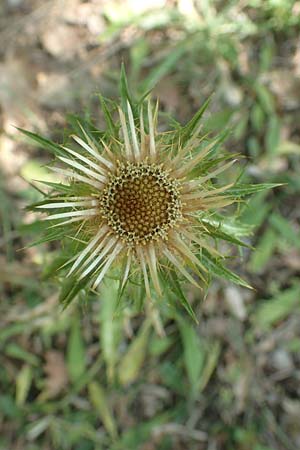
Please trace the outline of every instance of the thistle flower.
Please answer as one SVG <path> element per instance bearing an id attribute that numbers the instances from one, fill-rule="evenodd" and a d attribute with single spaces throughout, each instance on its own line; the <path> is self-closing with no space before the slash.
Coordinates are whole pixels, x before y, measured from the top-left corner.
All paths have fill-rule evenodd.
<path id="1" fill-rule="evenodd" d="M 96 289 L 112 269 L 117 268 L 122 292 L 128 280 L 137 280 L 140 273 L 147 297 L 161 296 L 168 280 L 174 286 L 174 273 L 198 287 L 208 280 L 213 271 L 240 284 L 248 285 L 236 275 L 224 268 L 221 261 L 223 257 L 212 243 L 217 239 L 224 239 L 239 245 L 245 245 L 238 237 L 227 233 L 219 216 L 214 216 L 213 212 L 232 203 L 246 191 L 231 183 L 224 186 L 214 185 L 213 180 L 235 162 L 229 154 L 217 153 L 225 135 L 213 139 L 201 134 L 201 119 L 206 107 L 207 102 L 187 125 L 170 132 L 161 133 L 157 131 L 158 103 L 154 109 L 150 102 L 134 104 L 128 94 L 127 86 L 123 80 L 122 107 L 118 107 L 119 121 L 115 122 L 105 102 L 101 97 L 102 105 L 107 122 L 107 132 L 103 133 L 93 127 L 89 122 L 72 118 L 77 133 L 71 137 L 76 145 L 59 145 L 27 131 L 21 130 L 43 146 L 53 151 L 63 166 L 50 168 L 68 180 L 68 184 L 56 183 L 46 183 L 52 189 L 43 201 L 33 205 L 34 209 L 49 214 L 43 219 L 47 226 L 47 236 L 44 240 L 63 239 L 68 235 L 69 247 L 67 255 L 59 261 L 59 269 L 64 271 L 65 293 L 61 296 L 67 304 L 81 288 L 87 285 Z M 182 288 L 177 282 L 177 290 Z"/>

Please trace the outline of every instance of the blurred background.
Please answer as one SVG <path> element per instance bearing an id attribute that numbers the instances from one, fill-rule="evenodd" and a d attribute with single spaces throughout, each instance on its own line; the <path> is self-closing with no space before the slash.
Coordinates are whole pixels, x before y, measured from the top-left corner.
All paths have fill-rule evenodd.
<path id="1" fill-rule="evenodd" d="M 296 450 L 300 448 L 300 228 L 300 1 L 285 0 L 1 0 L 0 7 L 0 391 L 0 450 L 136 450 Z M 63 313 L 58 303 L 58 285 L 52 281 L 41 281 L 42 269 L 60 249 L 58 245 L 28 246 L 35 237 L 31 224 L 35 218 L 23 208 L 37 196 L 29 181 L 36 179 L 52 179 L 44 165 L 50 161 L 50 155 L 22 139 L 15 126 L 35 131 L 61 142 L 68 112 L 85 115 L 90 110 L 96 123 L 103 126 L 97 91 L 110 98 L 117 99 L 120 64 L 125 63 L 131 90 L 136 96 L 155 86 L 153 96 L 159 96 L 162 111 L 185 123 L 209 96 L 215 93 L 206 119 L 213 130 L 220 131 L 229 124 L 234 129 L 225 146 L 244 155 L 245 182 L 282 182 L 285 186 L 255 195 L 239 211 L 246 230 L 252 228 L 250 242 L 257 250 L 244 252 L 241 259 L 230 260 L 230 265 L 255 288 L 251 291 L 217 279 L 211 284 L 205 303 L 193 290 L 188 295 L 200 322 L 196 326 L 185 315 L 179 323 L 162 316 L 165 336 L 159 337 L 142 314 L 129 307 L 114 319 L 115 283 L 106 284 L 97 299 L 76 302 Z"/>

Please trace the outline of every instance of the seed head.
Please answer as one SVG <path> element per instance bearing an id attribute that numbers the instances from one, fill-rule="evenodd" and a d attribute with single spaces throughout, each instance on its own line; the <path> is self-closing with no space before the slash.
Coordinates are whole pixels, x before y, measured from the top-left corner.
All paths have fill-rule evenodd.
<path id="1" fill-rule="evenodd" d="M 119 163 L 116 173 L 112 175 L 106 187 L 100 195 L 99 204 L 103 218 L 125 245 L 131 248 L 153 242 L 167 239 L 168 231 L 176 226 L 182 217 L 181 212 L 182 208 L 177 181 L 170 178 L 162 168 L 152 163 L 141 162 L 134 164 L 128 163 Z"/>
<path id="2" fill-rule="evenodd" d="M 207 280 L 212 263 L 217 265 L 222 256 L 213 245 L 213 239 L 221 236 L 217 223 L 212 217 L 213 211 L 234 202 L 234 197 L 228 193 L 233 184 L 219 186 L 212 182 L 221 172 L 229 168 L 235 162 L 226 154 L 216 156 L 216 151 L 222 140 L 218 138 L 210 139 L 206 136 L 201 136 L 199 123 L 205 107 L 185 126 L 170 132 L 162 133 L 157 132 L 157 106 L 154 111 L 149 100 L 146 112 L 142 103 L 133 107 L 127 99 L 126 107 L 118 108 L 119 123 L 114 122 L 107 108 L 109 132 L 101 133 L 82 121 L 77 124 L 77 134 L 72 138 L 77 145 L 59 146 L 51 142 L 51 149 L 55 148 L 58 159 L 64 166 L 50 168 L 68 180 L 66 184 L 52 183 L 53 189 L 41 203 L 34 205 L 34 209 L 47 211 L 48 215 L 43 220 L 50 222 L 49 230 L 55 238 L 62 239 L 67 235 L 77 244 L 72 246 L 74 256 L 67 259 L 62 269 L 70 286 L 65 302 L 69 302 L 81 286 L 90 286 L 95 290 L 111 269 L 119 269 L 121 291 L 129 280 L 137 281 L 141 273 L 147 297 L 161 296 L 167 279 L 171 279 L 174 273 L 198 287 Z"/>

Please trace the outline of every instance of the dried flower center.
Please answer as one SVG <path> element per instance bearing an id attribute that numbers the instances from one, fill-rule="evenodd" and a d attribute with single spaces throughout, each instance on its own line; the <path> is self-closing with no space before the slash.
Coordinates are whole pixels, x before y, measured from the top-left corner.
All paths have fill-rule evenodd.
<path id="1" fill-rule="evenodd" d="M 159 167 L 153 164 L 149 165 L 143 163 L 138 164 L 120 164 L 117 172 L 111 179 L 101 198 L 101 206 L 102 212 L 108 223 L 118 235 L 130 244 L 137 243 L 145 243 L 155 239 L 166 237 L 167 232 L 171 226 L 172 228 L 181 216 L 181 205 L 177 181 L 173 180 Z"/>

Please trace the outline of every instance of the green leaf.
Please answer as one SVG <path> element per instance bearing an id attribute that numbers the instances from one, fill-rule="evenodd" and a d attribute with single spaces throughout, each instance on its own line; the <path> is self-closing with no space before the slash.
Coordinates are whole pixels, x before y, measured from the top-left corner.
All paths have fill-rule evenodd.
<path id="1" fill-rule="evenodd" d="M 20 371 L 18 373 L 16 379 L 16 404 L 19 406 L 23 406 L 26 400 L 28 393 L 29 392 L 32 380 L 32 370 L 31 366 L 27 365 L 24 365 Z"/>
<path id="2" fill-rule="evenodd" d="M 156 64 L 155 68 L 151 70 L 149 74 L 142 83 L 141 88 L 142 92 L 152 90 L 157 83 L 171 71 L 172 71 L 175 66 L 186 50 L 184 45 L 175 47 L 175 49 L 170 51 L 162 61 L 160 64 Z"/>
<path id="3" fill-rule="evenodd" d="M 257 309 L 253 316 L 253 322 L 256 323 L 263 328 L 267 328 L 271 326 L 277 322 L 287 317 L 296 307 L 300 305 L 300 287 L 298 284 L 282 292 L 280 292 L 269 300 L 262 300 L 260 305 Z"/>
<path id="4" fill-rule="evenodd" d="M 17 344 L 13 343 L 9 343 L 5 348 L 5 354 L 13 358 L 19 359 L 24 361 L 31 365 L 37 366 L 41 363 L 38 357 L 32 353 L 29 352 L 25 350 Z"/>
<path id="5" fill-rule="evenodd" d="M 203 391 L 207 385 L 214 371 L 217 366 L 221 350 L 220 342 L 216 341 L 212 344 L 211 343 L 209 347 L 207 350 L 207 355 L 204 367 L 203 368 L 199 384 L 199 391 Z"/>
<path id="6" fill-rule="evenodd" d="M 185 387 L 183 383 L 183 371 L 181 365 L 182 365 L 181 360 L 182 362 L 181 354 L 179 361 L 175 363 L 170 361 L 165 358 L 161 361 L 157 368 L 157 371 L 162 381 L 162 384 L 169 388 L 176 393 L 180 393 L 179 394 L 184 397 L 186 393 Z"/>
<path id="7" fill-rule="evenodd" d="M 98 94 L 98 97 L 100 101 L 101 106 L 105 119 L 107 127 L 111 135 L 117 138 L 118 136 L 118 127 L 117 127 L 109 109 L 106 102 L 104 98 L 101 94 Z"/>
<path id="8" fill-rule="evenodd" d="M 47 170 L 42 164 L 42 163 L 36 160 L 29 160 L 22 166 L 21 171 L 21 176 L 29 183 L 31 183 L 35 181 L 50 181 L 50 182 L 55 180 L 55 175 Z M 36 190 L 38 188 L 32 184 L 30 185 L 33 185 Z"/>
<path id="9" fill-rule="evenodd" d="M 19 408 L 17 406 L 12 396 L 7 393 L 5 394 L 0 394 L 0 409 L 2 417 L 5 416 L 10 419 L 14 421 L 19 420 L 21 420 L 21 417 L 24 417 L 24 411 L 23 411 Z M 2 444 L 2 442 L 0 439 L 0 443 Z M 7 448 L 6 446 L 3 448 Z"/>
<path id="10" fill-rule="evenodd" d="M 252 125 L 256 133 L 260 133 L 264 125 L 265 121 L 265 114 L 263 110 L 259 104 L 255 103 L 251 110 L 251 112 L 250 117 Z"/>
<path id="11" fill-rule="evenodd" d="M 185 366 L 189 381 L 191 386 L 192 396 L 195 396 L 199 388 L 202 371 L 204 367 L 205 355 L 206 355 L 205 350 L 204 344 L 201 340 L 197 333 L 195 328 L 192 324 L 180 317 L 178 320 L 178 324 L 181 336 L 183 347 L 183 355 Z"/>
<path id="12" fill-rule="evenodd" d="M 131 75 L 132 85 L 139 87 L 139 75 L 142 68 L 143 68 L 145 59 L 148 57 L 150 50 L 148 39 L 144 36 L 139 36 L 141 37 L 133 42 L 130 48 L 130 60 L 131 64 L 130 65 L 131 69 L 130 71 Z"/>
<path id="13" fill-rule="evenodd" d="M 206 175 L 219 165 L 219 164 L 224 162 L 230 159 L 232 159 L 231 155 L 225 155 L 223 156 L 218 158 L 214 157 L 209 159 L 205 159 L 193 168 L 188 175 L 188 179 L 193 179 Z M 216 143 L 216 145 L 211 148 L 211 154 L 219 147 L 220 143 Z M 202 148 L 206 148 L 205 144 Z"/>
<path id="14" fill-rule="evenodd" d="M 20 323 L 16 322 L 5 326 L 4 328 L 0 329 L 0 342 L 1 346 L 6 340 L 15 335 L 22 334 L 24 334 L 25 331 L 28 327 L 28 325 L 25 321 L 25 323 Z"/>
<path id="15" fill-rule="evenodd" d="M 61 183 L 52 182 L 41 180 L 37 180 L 38 182 L 50 187 L 54 190 L 65 193 L 72 194 L 73 188 L 72 190 L 72 186 L 63 184 Z"/>
<path id="16" fill-rule="evenodd" d="M 138 334 L 132 342 L 129 347 L 126 353 L 122 359 L 119 365 L 118 371 L 120 383 L 125 386 L 135 381 L 138 376 L 143 365 L 144 360 L 146 356 L 146 351 L 148 344 L 149 337 L 151 326 L 150 320 L 145 320 Z"/>
<path id="17" fill-rule="evenodd" d="M 121 307 L 121 301 L 129 281 L 129 277 L 128 276 L 123 284 L 124 275 L 126 268 L 127 261 L 125 258 L 122 263 L 122 265 L 119 271 L 119 277 L 118 289 L 116 297 L 115 306 L 115 315 L 118 315 L 120 311 Z"/>
<path id="18" fill-rule="evenodd" d="M 249 195 L 263 191 L 268 189 L 272 189 L 283 185 L 280 183 L 264 183 L 262 184 L 237 184 L 233 187 L 227 190 L 226 190 L 225 194 L 240 198 Z"/>
<path id="19" fill-rule="evenodd" d="M 268 228 L 258 242 L 255 250 L 252 254 L 250 259 L 249 266 L 250 270 L 255 273 L 259 273 L 265 266 L 268 262 L 272 256 L 277 244 L 278 235 L 274 231 L 272 228 Z"/>
<path id="20" fill-rule="evenodd" d="M 280 140 L 280 123 L 278 118 L 274 113 L 269 119 L 267 124 L 267 128 L 265 138 L 265 143 L 267 154 L 270 159 L 275 158 L 278 152 Z"/>
<path id="21" fill-rule="evenodd" d="M 59 253 L 57 257 L 56 257 L 47 265 L 43 268 L 42 274 L 42 278 L 43 280 L 47 280 L 58 272 L 60 268 L 70 260 L 70 256 L 62 254 Z M 68 287 L 70 283 L 70 287 L 74 286 L 74 278 L 71 283 L 68 278 L 63 282 L 63 287 L 67 288 Z M 47 236 L 45 236 L 45 242 L 47 242 Z M 42 239 L 41 240 L 43 243 Z"/>
<path id="22" fill-rule="evenodd" d="M 88 387 L 89 397 L 91 403 L 98 414 L 105 428 L 114 440 L 117 436 L 117 427 L 113 416 L 109 406 L 107 398 L 103 389 L 98 382 L 94 381 L 89 383 Z"/>
<path id="23" fill-rule="evenodd" d="M 247 226 L 257 227 L 261 225 L 266 218 L 272 208 L 272 205 L 266 201 L 266 197 L 268 193 L 265 189 L 252 197 L 250 199 L 247 203 L 242 206 L 241 213 L 239 217 Z"/>
<path id="24" fill-rule="evenodd" d="M 269 40 L 269 38 L 263 45 L 260 51 L 259 60 L 259 67 L 261 72 L 266 72 L 270 71 L 274 56 L 275 56 L 275 45 L 273 39 Z M 280 7 L 280 3 L 278 3 L 279 9 Z M 283 6 L 283 1 L 282 4 Z"/>
<path id="25" fill-rule="evenodd" d="M 88 277 L 83 278 L 85 279 L 79 280 L 75 277 L 68 277 L 63 282 L 59 298 L 59 302 L 62 303 L 64 308 L 66 308 L 81 290 L 84 289 L 88 282 L 89 281 Z"/>
<path id="26" fill-rule="evenodd" d="M 45 221 L 37 220 L 36 221 L 26 224 L 25 223 L 21 223 L 18 228 L 18 231 L 23 235 L 33 234 L 37 234 L 43 232 L 48 228 L 49 224 L 48 225 Z"/>
<path id="27" fill-rule="evenodd" d="M 219 214 L 215 214 L 210 218 L 205 218 L 201 219 L 205 224 L 208 223 L 216 227 L 220 230 L 227 234 L 236 238 L 247 236 L 251 233 L 253 229 L 252 225 L 247 224 L 240 221 L 234 217 L 224 217 Z"/>
<path id="28" fill-rule="evenodd" d="M 19 131 L 28 137 L 32 140 L 39 144 L 39 146 L 46 149 L 51 151 L 55 156 L 64 156 L 64 151 L 61 147 L 61 146 L 37 134 L 23 129 L 21 128 L 16 127 Z"/>
<path id="29" fill-rule="evenodd" d="M 255 160 L 260 157 L 261 149 L 261 145 L 257 137 L 255 136 L 250 136 L 247 140 L 247 146 L 250 156 L 252 160 Z"/>
<path id="30" fill-rule="evenodd" d="M 176 413 L 177 412 L 174 408 L 162 414 L 159 414 L 150 420 L 143 420 L 131 427 L 129 427 L 125 430 L 120 438 L 117 443 L 111 445 L 109 450 L 123 450 L 127 449 L 134 450 L 142 450 L 143 446 L 145 448 L 144 444 L 153 440 L 153 431 L 155 427 L 158 427 L 165 423 L 169 423 L 175 420 L 177 416 Z"/>
<path id="31" fill-rule="evenodd" d="M 287 349 L 289 351 L 296 354 L 299 354 L 300 350 L 300 338 L 291 338 L 285 345 L 285 346 Z"/>
<path id="32" fill-rule="evenodd" d="M 72 114 L 68 114 L 67 117 L 68 123 L 70 124 L 76 135 L 86 142 L 86 136 L 97 145 L 99 138 L 103 136 L 105 134 L 104 133 L 97 129 L 91 121 L 83 118 L 77 115 Z"/>
<path id="33" fill-rule="evenodd" d="M 188 141 L 196 130 L 206 110 L 210 103 L 211 99 L 211 97 L 209 97 L 195 114 L 191 120 L 180 130 L 180 139 L 183 145 L 184 145 L 186 141 Z"/>
<path id="34" fill-rule="evenodd" d="M 247 247 L 248 248 L 252 248 L 252 247 L 239 239 L 230 234 L 229 234 L 222 230 L 222 226 L 221 223 L 217 226 L 213 225 L 213 224 L 206 220 L 201 221 L 205 224 L 205 228 L 209 231 L 208 236 L 210 236 L 214 238 L 217 238 L 230 242 L 239 246 Z M 205 229 L 204 232 L 205 234 Z"/>
<path id="35" fill-rule="evenodd" d="M 257 82 L 254 84 L 254 88 L 256 92 L 259 102 L 265 113 L 269 115 L 273 113 L 275 109 L 274 101 L 274 97 L 273 96 L 270 92 L 264 85 Z"/>
<path id="36" fill-rule="evenodd" d="M 53 203 L 57 201 L 63 201 L 63 199 L 68 200 L 68 196 L 64 196 L 60 195 L 59 196 L 55 195 L 47 195 L 44 199 L 31 204 L 30 207 L 30 209 L 40 212 L 40 213 L 45 212 L 40 209 L 36 209 L 40 206 L 46 205 L 51 202 L 52 203 L 53 201 Z"/>
<path id="37" fill-rule="evenodd" d="M 279 214 L 275 213 L 274 213 L 270 216 L 269 220 L 271 224 L 282 237 L 290 244 L 299 249 L 300 249 L 300 236 L 299 232 L 297 233 L 296 231 L 288 220 L 287 220 Z"/>
<path id="38" fill-rule="evenodd" d="M 85 350 L 84 343 L 81 331 L 81 324 L 79 319 L 76 314 L 73 319 L 69 336 L 67 350 L 67 367 L 70 378 L 73 383 L 76 383 L 84 373 L 86 365 L 85 356 Z"/>
<path id="39" fill-rule="evenodd" d="M 236 274 L 228 269 L 224 267 L 220 261 L 213 257 L 203 248 L 200 257 L 201 262 L 207 267 L 213 276 L 215 276 L 231 281 L 236 284 L 252 289 L 252 287 L 244 280 Z"/>
<path id="40" fill-rule="evenodd" d="M 120 318 L 115 317 L 115 312 L 118 290 L 117 282 L 113 280 L 107 280 L 102 285 L 100 293 L 101 305 L 99 313 L 99 336 L 104 360 L 107 367 L 107 377 L 110 382 L 113 381 L 115 374 L 115 367 L 119 357 L 118 348 L 121 336 L 121 331 L 122 327 Z"/>
<path id="41" fill-rule="evenodd" d="M 182 290 L 176 274 L 171 270 L 170 269 L 168 279 L 170 286 L 174 293 L 179 299 L 179 300 L 184 308 L 195 322 L 196 323 L 198 323 L 198 320 L 189 302 L 185 296 L 183 290 Z"/>
<path id="42" fill-rule="evenodd" d="M 131 97 L 129 91 L 128 84 L 125 67 L 124 63 L 122 63 L 121 68 L 120 86 L 119 88 L 121 99 L 121 106 L 124 113 L 127 111 L 127 99 L 132 107 L 132 102 Z"/>
<path id="43" fill-rule="evenodd" d="M 234 113 L 234 109 L 228 108 L 222 108 L 219 112 L 215 112 L 205 120 L 205 126 L 204 124 L 205 130 L 206 130 L 210 132 L 215 131 L 213 132 L 218 132 L 228 125 L 230 119 Z"/>
<path id="44" fill-rule="evenodd" d="M 168 350 L 174 342 L 174 339 L 169 336 L 160 337 L 156 336 L 153 336 L 149 344 L 149 353 L 153 356 L 157 358 Z"/>
<path id="45" fill-rule="evenodd" d="M 64 237 L 65 237 L 66 232 L 60 228 L 58 228 L 52 231 L 48 232 L 47 233 L 47 234 L 41 238 L 32 242 L 28 245 L 28 248 L 39 245 L 44 243 L 62 239 Z"/>

